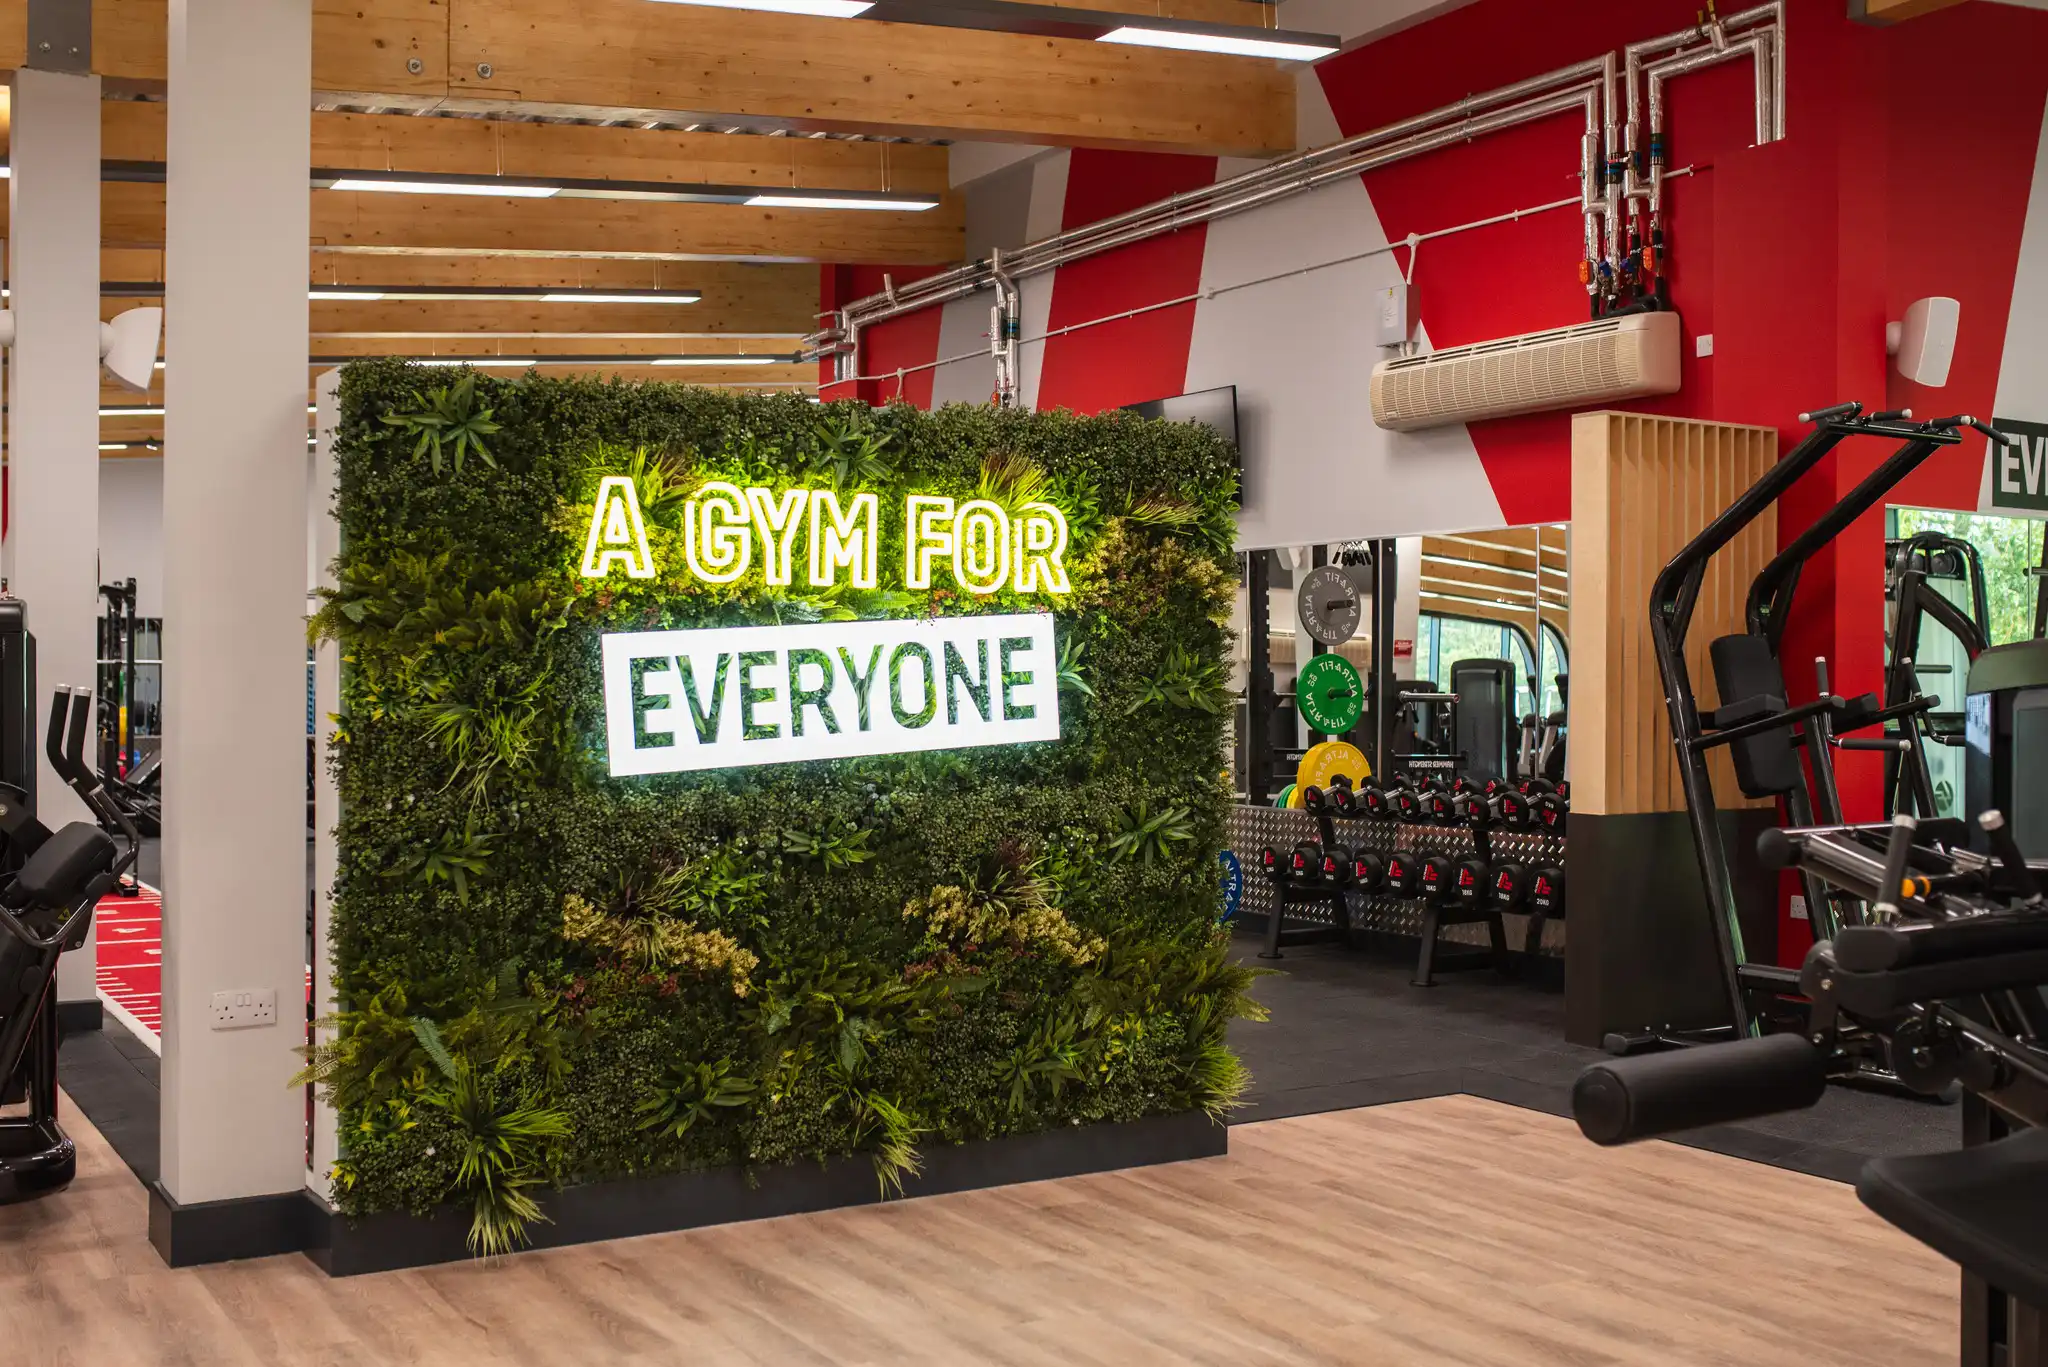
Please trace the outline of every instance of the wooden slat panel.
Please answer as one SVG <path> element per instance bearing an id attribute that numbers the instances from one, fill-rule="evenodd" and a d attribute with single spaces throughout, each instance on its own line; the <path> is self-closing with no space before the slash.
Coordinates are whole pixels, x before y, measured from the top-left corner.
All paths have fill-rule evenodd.
<path id="1" fill-rule="evenodd" d="M 1767 470 L 1778 456 L 1774 430 L 1605 412 L 1577 415 L 1573 429 L 1571 600 L 1576 629 L 1571 640 L 1574 671 L 1596 686 L 1574 694 L 1586 711 L 1575 709 L 1570 760 L 1576 809 L 1597 815 L 1682 810 L 1683 806 L 1661 679 L 1647 629 L 1651 583 L 1677 550 Z M 1717 705 L 1706 651 L 1713 638 L 1739 630 L 1747 585 L 1768 559 L 1776 538 L 1774 511 L 1759 519 L 1709 563 L 1687 644 L 1688 665 L 1701 708 Z M 1710 761 L 1718 800 L 1724 806 L 1763 805 L 1741 799 L 1724 753 Z"/>

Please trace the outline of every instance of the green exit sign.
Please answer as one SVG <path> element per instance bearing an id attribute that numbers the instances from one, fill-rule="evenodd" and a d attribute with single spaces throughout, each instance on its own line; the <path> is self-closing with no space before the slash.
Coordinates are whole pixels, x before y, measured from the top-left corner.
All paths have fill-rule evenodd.
<path id="1" fill-rule="evenodd" d="M 1992 424 L 2010 439 L 2006 445 L 1991 444 L 1988 454 L 1991 470 L 1991 505 L 1996 508 L 2048 511 L 2048 424 L 1998 418 Z"/>

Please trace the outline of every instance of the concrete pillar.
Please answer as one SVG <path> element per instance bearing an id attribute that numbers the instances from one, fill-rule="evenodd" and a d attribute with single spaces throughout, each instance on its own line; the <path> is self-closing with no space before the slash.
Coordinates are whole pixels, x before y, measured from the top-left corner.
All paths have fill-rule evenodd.
<path id="1" fill-rule="evenodd" d="M 100 79 L 96 76 L 21 69 L 13 78 L 10 144 L 9 304 L 16 324 L 9 409 L 7 578 L 10 592 L 26 601 L 38 656 L 38 735 L 52 689 L 60 684 L 97 688 L 96 654 L 100 355 L 99 343 Z M 59 999 L 74 1026 L 99 1015 L 95 986 L 96 943 L 90 939 L 59 962 Z M 37 782 L 38 815 L 52 827 L 92 818 L 85 806 L 41 757 Z"/>
<path id="2" fill-rule="evenodd" d="M 173 0 L 169 9 L 165 527 L 165 945 L 161 1180 L 150 1222 L 153 1241 L 171 1262 L 272 1251 L 291 1243 L 306 1172 L 304 1094 L 288 1087 L 304 1037 L 306 856 L 307 275 L 311 25 L 309 0 Z M 274 1023 L 214 1029 L 215 993 L 275 993 Z M 190 1230 L 223 1230 L 222 1207 L 194 1213 L 194 1204 L 239 1199 L 232 1239 L 187 1242 Z"/>

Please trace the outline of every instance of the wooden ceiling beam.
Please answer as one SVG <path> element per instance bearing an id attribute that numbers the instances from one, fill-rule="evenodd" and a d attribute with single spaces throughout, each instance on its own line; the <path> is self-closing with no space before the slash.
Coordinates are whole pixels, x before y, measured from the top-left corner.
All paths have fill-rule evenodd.
<path id="1" fill-rule="evenodd" d="M 504 254 L 556 257 L 631 257 L 677 261 L 713 260 L 898 264 L 950 264 L 965 256 L 964 217 L 956 201 L 921 213 L 760 208 L 742 205 L 468 197 L 320 190 L 312 194 L 312 247 L 320 251 L 474 256 Z M 164 235 L 164 186 L 109 182 L 102 187 L 102 242 L 116 248 L 161 248 Z M 0 235 L 5 233 L 6 214 L 0 211 Z"/>
<path id="2" fill-rule="evenodd" d="M 327 102 L 580 117 L 712 121 L 764 128 L 979 139 L 1255 156 L 1281 154 L 1295 146 L 1295 69 L 1267 60 L 981 31 L 611 0 L 542 5 L 535 0 L 314 0 L 313 87 Z M 94 0 L 94 66 L 117 85 L 160 90 L 165 79 L 167 9 L 161 0 Z M 0 0 L 0 68 L 18 68 L 26 55 L 26 0 Z"/>
<path id="3" fill-rule="evenodd" d="M 945 194 L 949 189 L 947 148 L 935 145 L 748 135 L 392 114 L 315 111 L 308 165 L 321 168 L 411 171 L 438 174 L 570 177 L 583 179 Z M 164 161 L 166 104 L 156 100 L 110 100 L 102 108 L 102 155 L 109 160 Z"/>
<path id="4" fill-rule="evenodd" d="M 1850 0 L 1849 11 L 1851 19 L 1870 24 L 1887 26 L 1953 7 L 1964 0 Z"/>

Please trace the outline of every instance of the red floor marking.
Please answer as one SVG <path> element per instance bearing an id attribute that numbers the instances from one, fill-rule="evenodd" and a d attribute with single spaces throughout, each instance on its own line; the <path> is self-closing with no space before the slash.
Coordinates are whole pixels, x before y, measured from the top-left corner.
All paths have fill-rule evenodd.
<path id="1" fill-rule="evenodd" d="M 159 890 L 144 885 L 140 896 L 130 898 L 111 895 L 100 900 L 95 913 L 98 938 L 96 984 L 100 993 L 153 1033 L 161 1033 L 161 994 L 162 898 Z"/>

